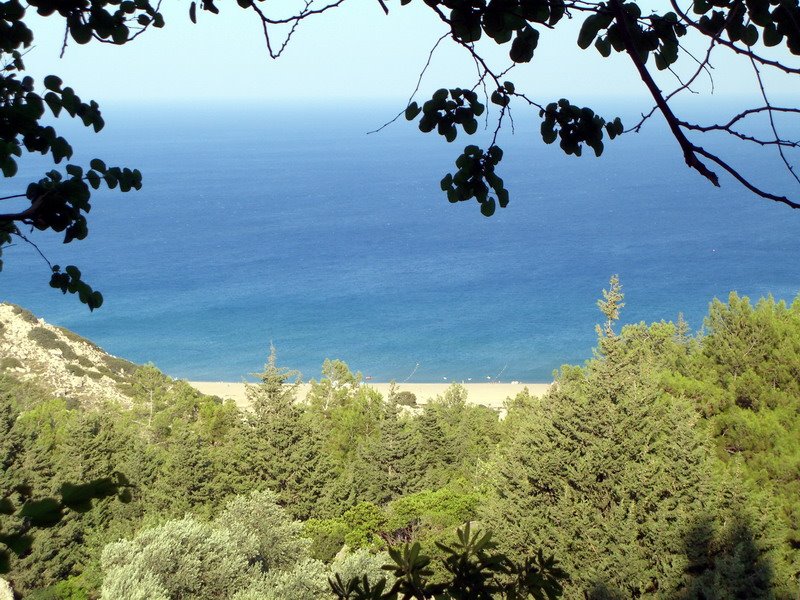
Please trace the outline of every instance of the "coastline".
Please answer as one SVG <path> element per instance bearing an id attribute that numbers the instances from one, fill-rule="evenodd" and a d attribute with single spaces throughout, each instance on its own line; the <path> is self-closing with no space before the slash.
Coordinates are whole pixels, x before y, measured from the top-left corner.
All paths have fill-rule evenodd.
<path id="1" fill-rule="evenodd" d="M 553 383 L 468 383 L 454 382 L 460 383 L 467 389 L 467 402 L 501 409 L 507 397 L 513 397 L 527 387 L 532 396 L 540 396 L 546 393 Z M 232 399 L 241 408 L 247 408 L 244 382 L 230 382 L 188 381 L 188 383 L 203 394 L 219 396 L 224 399 Z M 397 385 L 397 391 L 407 391 L 412 393 L 416 396 L 418 404 L 425 404 L 431 399 L 444 393 L 451 383 L 403 383 Z M 388 394 L 390 383 L 376 382 L 365 382 L 364 385 L 371 387 L 384 396 Z M 303 399 L 310 389 L 310 383 L 304 383 L 299 386 L 298 396 Z"/>

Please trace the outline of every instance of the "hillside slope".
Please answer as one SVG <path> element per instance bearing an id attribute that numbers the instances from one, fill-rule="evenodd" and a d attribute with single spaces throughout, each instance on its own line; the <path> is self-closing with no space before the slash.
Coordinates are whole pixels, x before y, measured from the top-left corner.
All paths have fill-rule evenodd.
<path id="1" fill-rule="evenodd" d="M 34 380 L 48 388 L 54 395 L 86 405 L 92 405 L 104 400 L 116 401 L 126 406 L 131 402 L 126 385 L 138 365 L 111 355 L 93 343 L 66 329 L 52 325 L 37 317 L 27 310 L 15 305 L 2 303 L 0 307 L 0 374 L 7 373 L 22 381 Z"/>

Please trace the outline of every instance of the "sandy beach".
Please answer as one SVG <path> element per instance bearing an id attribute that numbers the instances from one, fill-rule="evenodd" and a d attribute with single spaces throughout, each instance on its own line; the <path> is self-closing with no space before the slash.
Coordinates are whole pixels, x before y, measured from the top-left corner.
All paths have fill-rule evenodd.
<path id="1" fill-rule="evenodd" d="M 514 396 L 527 387 L 530 393 L 535 396 L 543 395 L 550 387 L 552 383 L 463 383 L 468 393 L 468 402 L 497 408 L 501 408 L 506 398 Z M 233 399 L 239 407 L 246 408 L 245 389 L 245 383 L 224 382 L 190 381 L 190 384 L 204 394 L 215 395 L 225 399 Z M 439 395 L 443 394 L 451 383 L 404 383 L 397 386 L 398 391 L 409 391 L 416 395 L 418 404 L 423 404 Z M 390 383 L 380 383 L 368 382 L 364 384 L 387 396 L 390 387 Z M 300 386 L 298 397 L 303 398 L 310 389 L 310 384 L 305 383 Z"/>

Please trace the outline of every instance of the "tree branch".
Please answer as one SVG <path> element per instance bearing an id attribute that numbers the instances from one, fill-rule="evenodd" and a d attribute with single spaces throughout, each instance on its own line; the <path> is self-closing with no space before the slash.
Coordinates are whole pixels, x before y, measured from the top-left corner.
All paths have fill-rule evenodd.
<path id="1" fill-rule="evenodd" d="M 26 222 L 36 215 L 36 213 L 43 203 L 46 197 L 52 190 L 47 191 L 33 201 L 30 207 L 23 211 L 16 213 L 0 214 L 0 221 L 17 221 Z"/>
<path id="2" fill-rule="evenodd" d="M 794 179 L 800 184 L 800 179 L 795 172 L 793 167 L 786 157 L 783 149 L 785 144 L 783 144 L 778 133 L 770 103 L 767 95 L 762 77 L 756 61 L 751 57 L 750 61 L 754 70 L 762 97 L 766 106 L 770 124 L 778 150 L 780 156 L 787 169 Z"/>
<path id="3" fill-rule="evenodd" d="M 51 273 L 53 270 L 53 265 L 41 250 L 37 244 L 32 241 L 24 235 L 18 231 L 11 233 L 21 239 L 32 246 L 46 263 L 50 269 Z"/>
<path id="4" fill-rule="evenodd" d="M 784 204 L 795 209 L 800 209 L 800 203 L 793 202 L 784 196 L 778 196 L 765 191 L 758 188 L 745 179 L 739 172 L 717 156 L 706 151 L 700 147 L 695 147 L 695 151 L 720 166 L 736 179 L 749 190 L 760 197 Z"/>
<path id="5" fill-rule="evenodd" d="M 685 161 L 688 166 L 696 170 L 714 185 L 719 187 L 718 176 L 713 172 L 701 161 L 697 157 L 695 153 L 696 147 L 688 140 L 683 132 L 677 119 L 672 111 L 663 94 L 640 58 L 633 39 L 629 31 L 625 12 L 619 0 L 610 0 L 609 5 L 614 13 L 614 17 L 620 28 L 626 51 L 636 67 L 642 80 L 650 92 L 655 101 L 658 108 L 664 116 L 671 131 L 683 151 Z"/>

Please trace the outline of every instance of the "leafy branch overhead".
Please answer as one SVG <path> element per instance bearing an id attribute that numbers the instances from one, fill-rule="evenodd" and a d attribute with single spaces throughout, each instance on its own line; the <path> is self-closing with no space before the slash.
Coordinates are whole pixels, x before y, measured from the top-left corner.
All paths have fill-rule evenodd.
<path id="1" fill-rule="evenodd" d="M 440 185 L 451 203 L 475 199 L 486 217 L 508 204 L 509 193 L 497 171 L 503 155 L 497 140 L 504 126 L 513 125 L 512 109 L 522 108 L 529 119 L 539 119 L 541 139 L 547 144 L 557 144 L 565 154 L 581 157 L 586 146 L 600 157 L 607 142 L 625 133 L 637 132 L 658 113 L 664 118 L 686 164 L 716 187 L 725 172 L 757 197 L 800 209 L 800 197 L 772 187 L 779 184 L 750 165 L 735 166 L 736 148 L 727 155 L 702 146 L 703 136 L 724 134 L 734 141 L 773 152 L 790 185 L 800 184 L 793 155 L 800 143 L 782 134 L 779 128 L 800 115 L 800 107 L 773 103 L 767 84 L 776 77 L 795 78 L 800 74 L 800 7 L 797 0 L 669 0 L 648 14 L 636 1 L 538 0 L 414 0 L 443 25 L 444 35 L 434 44 L 413 95 L 401 113 L 426 133 L 435 131 L 449 142 L 486 128 L 492 135 L 485 149 L 469 143 L 456 160 L 456 170 L 443 178 Z M 39 15 L 63 19 L 65 33 L 62 54 L 70 43 L 128 43 L 150 28 L 165 26 L 159 3 L 148 0 L 31 0 L 28 5 L 10 0 L 0 3 L 0 46 L 4 65 L 0 78 L 0 169 L 7 178 L 15 177 L 22 151 L 50 155 L 56 165 L 72 157 L 72 146 L 50 126 L 42 124 L 47 110 L 56 117 L 64 113 L 99 132 L 104 122 L 96 101 L 84 102 L 54 74 L 43 79 L 44 91 L 37 91 L 34 79 L 24 73 L 23 52 L 34 43 L 34 34 L 25 21 L 26 10 L 36 10 Z M 628 67 L 620 75 L 637 77 L 653 101 L 638 122 L 625 129 L 619 117 L 608 117 L 564 98 L 536 98 L 521 88 L 521 65 L 534 61 L 545 30 L 575 34 L 564 27 L 571 20 L 578 20 L 577 48 L 608 58 L 614 54 L 627 59 Z M 87 236 L 91 191 L 104 185 L 124 192 L 141 187 L 141 174 L 135 169 L 106 166 L 95 160 L 87 170 L 73 164 L 27 186 L 27 191 L 0 198 L 22 207 L 0 212 L 0 250 L 17 238 L 30 243 L 21 227 L 64 233 L 65 244 Z M 674 101 L 685 94 L 698 94 L 702 85 L 714 85 L 713 62 L 722 53 L 730 55 L 752 76 L 751 91 L 758 100 L 741 112 L 704 123 L 681 115 Z M 269 57 L 280 58 L 302 23 L 344 5 L 346 0 L 312 0 L 269 4 L 264 0 L 237 0 L 236 7 L 251 12 L 261 25 Z M 446 38 L 459 47 L 478 70 L 474 79 L 452 89 L 439 89 L 428 100 L 414 100 L 435 52 Z M 51 286 L 75 294 L 92 309 L 102 304 L 102 296 L 82 280 L 79 269 L 52 266 Z M 212 0 L 188 3 L 190 21 L 235 8 Z M 508 47 L 508 62 L 498 67 L 489 63 L 486 44 Z M 398 7 L 388 0 L 376 0 L 374 8 L 388 14 L 413 0 L 400 0 Z M 723 110 L 714 108 L 705 114 L 720 115 Z"/>
<path id="2" fill-rule="evenodd" d="M 516 66 L 534 61 L 542 30 L 556 30 L 571 18 L 582 20 L 576 43 L 583 51 L 593 47 L 605 59 L 615 53 L 626 56 L 634 68 L 628 72 L 638 77 L 652 98 L 654 104 L 629 131 L 638 132 L 655 113 L 663 115 L 687 165 L 718 187 L 720 172 L 726 172 L 756 196 L 800 209 L 800 199 L 765 188 L 753 178 L 760 174 L 741 171 L 724 156 L 699 145 L 700 133 L 722 132 L 741 142 L 778 148 L 776 159 L 798 185 L 800 181 L 787 151 L 798 147 L 799 142 L 780 136 L 775 116 L 797 116 L 800 108 L 772 104 L 761 74 L 762 68 L 790 78 L 800 74 L 800 68 L 787 61 L 800 54 L 800 9 L 796 0 L 695 0 L 682 6 L 675 0 L 663 4 L 664 8 L 645 15 L 639 3 L 616 0 L 597 2 L 578 0 L 416 0 L 428 7 L 446 28 L 446 36 L 463 48 L 479 70 L 476 79 L 463 89 L 440 89 L 421 105 L 411 99 L 404 114 L 409 121 L 419 117 L 418 126 L 423 133 L 435 130 L 449 142 L 456 140 L 459 126 L 467 135 L 476 132 L 475 117 L 482 113 L 485 105 L 477 101 L 477 94 L 498 107 L 494 134 L 486 152 L 469 145 L 457 161 L 458 171 L 441 182 L 451 201 L 477 199 L 484 215 L 492 215 L 495 203 L 505 206 L 504 193 L 496 190 L 494 168 L 463 171 L 466 157 L 486 156 L 496 146 L 497 137 L 514 104 L 536 109 L 541 120 L 541 137 L 549 145 L 557 140 L 564 153 L 580 157 L 585 145 L 601 156 L 606 137 L 611 140 L 626 132 L 619 118 L 604 119 L 590 108 L 577 106 L 566 99 L 535 101 L 505 77 Z M 703 77 L 709 78 L 713 90 L 712 59 L 722 52 L 736 54 L 754 75 L 752 89 L 760 100 L 754 105 L 718 123 L 699 123 L 679 116 L 672 103 L 682 93 L 696 93 Z M 344 0 L 309 4 L 292 16 L 273 20 L 264 13 L 262 1 L 240 0 L 238 6 L 255 11 L 261 20 L 270 55 L 277 59 L 303 19 L 343 5 Z M 480 43 L 487 38 L 497 45 L 509 45 L 508 64 L 496 69 L 488 63 Z M 767 117 L 768 135 L 749 134 L 738 127 L 753 123 L 757 117 Z M 281 25 L 290 27 L 276 53 L 275 28 Z M 663 73 L 675 81 L 668 92 L 669 80 L 657 81 Z M 389 14 L 386 2 L 379 1 L 380 6 Z M 494 197 L 483 194 L 492 188 Z M 402 6 L 413 0 L 400 0 Z"/>
<path id="3" fill-rule="evenodd" d="M 669 11 L 645 15 L 637 2 L 572 2 L 565 0 L 502 0 L 461 2 L 449 0 L 425 1 L 449 29 L 452 40 L 462 46 L 479 67 L 479 78 L 471 89 L 483 88 L 485 95 L 492 87 L 491 102 L 499 106 L 497 126 L 491 145 L 495 146 L 497 134 L 514 101 L 539 110 L 542 140 L 549 145 L 557 140 L 564 153 L 580 157 L 585 144 L 599 157 L 603 152 L 605 135 L 612 140 L 625 131 L 619 117 L 608 122 L 591 109 L 578 107 L 565 99 L 547 103 L 531 99 L 503 78 L 514 66 L 534 60 L 540 30 L 557 28 L 564 18 L 583 18 L 576 44 L 584 51 L 592 46 L 605 59 L 616 53 L 627 56 L 655 104 L 630 131 L 637 131 L 658 111 L 666 120 L 687 165 L 718 187 L 718 169 L 727 172 L 754 194 L 798 209 L 800 202 L 758 186 L 748 173 L 741 172 L 723 157 L 703 147 L 689 135 L 713 131 L 726 133 L 739 141 L 777 147 L 782 166 L 800 184 L 786 150 L 797 148 L 798 142 L 780 137 L 774 115 L 798 115 L 800 108 L 772 105 L 759 72 L 766 68 L 788 77 L 798 76 L 800 69 L 767 55 L 777 45 L 794 55 L 800 54 L 800 12 L 797 1 L 769 0 L 738 0 L 696 1 L 685 11 L 673 0 Z M 762 102 L 721 123 L 701 124 L 684 119 L 674 112 L 672 102 L 681 92 L 695 92 L 701 76 L 710 76 L 714 52 L 727 51 L 739 55 L 756 76 L 754 87 Z M 511 64 L 500 71 L 489 66 L 476 45 L 484 35 L 498 44 L 511 43 L 508 55 Z M 746 134 L 736 127 L 755 116 L 768 116 L 771 135 L 764 137 Z M 675 77 L 675 88 L 667 93 L 655 78 L 662 70 Z M 683 45 L 685 41 L 706 48 L 700 60 Z M 476 196 L 484 214 L 491 214 L 480 196 Z M 689 73 L 681 77 L 676 70 L 680 66 Z M 474 197 L 466 192 L 462 199 Z"/>
<path id="4" fill-rule="evenodd" d="M 104 127 L 104 121 L 98 104 L 93 101 L 86 103 L 55 74 L 43 78 L 44 90 L 37 91 L 35 80 L 24 72 L 23 52 L 34 43 L 34 34 L 25 22 L 26 8 L 17 0 L 0 1 L 0 48 L 4 65 L 0 79 L 0 117 L 2 136 L 0 143 L 0 169 L 8 179 L 17 175 L 17 161 L 25 152 L 49 155 L 57 165 L 73 157 L 73 148 L 52 126 L 44 124 L 48 110 L 55 118 L 64 113 L 98 132 Z M 88 235 L 87 215 L 91 209 L 91 191 L 104 186 L 124 192 L 141 189 L 142 175 L 138 170 L 125 167 L 107 167 L 101 159 L 93 159 L 86 170 L 79 165 L 67 164 L 63 171 L 51 170 L 39 181 L 29 183 L 25 192 L 0 197 L 0 201 L 20 206 L 10 210 L 0 210 L 0 270 L 2 270 L 2 249 L 16 238 L 38 247 L 23 233 L 22 226 L 42 231 L 49 230 L 63 234 L 64 244 L 83 239 Z M 151 26 L 163 27 L 163 18 L 148 1 L 62 2 L 50 0 L 31 0 L 27 6 L 42 16 L 60 16 L 65 22 L 64 49 L 70 36 L 75 43 L 84 44 L 93 40 L 123 45 Z M 83 280 L 79 269 L 71 265 L 62 270 L 59 265 L 53 265 L 42 255 L 50 270 L 50 287 L 76 294 L 92 311 L 103 303 L 102 295 Z"/>

